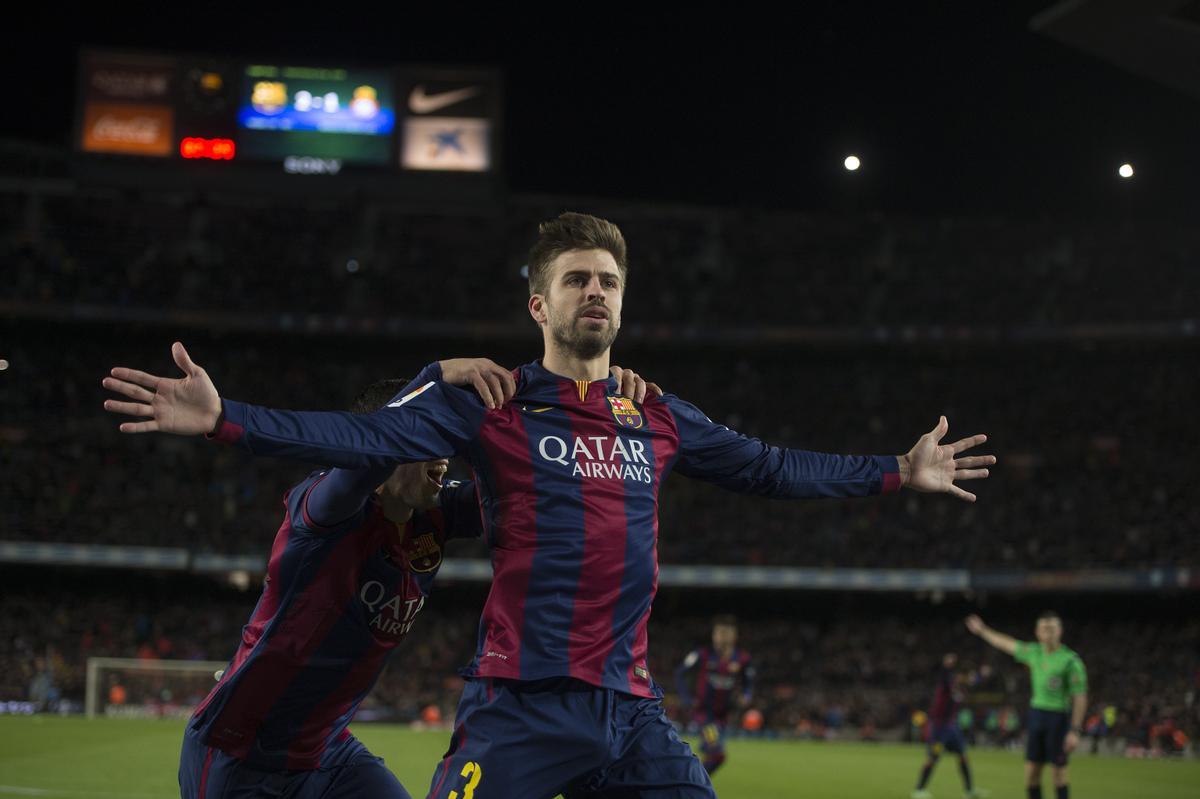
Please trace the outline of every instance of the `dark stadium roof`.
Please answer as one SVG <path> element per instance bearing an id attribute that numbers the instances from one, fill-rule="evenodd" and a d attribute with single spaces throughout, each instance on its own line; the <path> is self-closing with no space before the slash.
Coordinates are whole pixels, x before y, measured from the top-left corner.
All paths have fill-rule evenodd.
<path id="1" fill-rule="evenodd" d="M 1042 213 L 1188 214 L 1196 212 L 1200 101 L 1033 31 L 1029 21 L 1052 5 L 1045 1 L 992 3 L 805 3 L 787 15 L 750 9 L 709 17 L 693 12 L 596 12 L 581 18 L 522 11 L 518 17 L 460 6 L 405 4 L 356 12 L 343 6 L 296 11 L 278 3 L 260 12 L 212 3 L 164 21 L 159 6 L 95 15 L 63 31 L 60 20 L 43 19 L 6 37 L 5 108 L 0 136 L 66 145 L 70 130 L 76 57 L 80 46 L 213 52 L 337 63 L 468 63 L 500 66 L 506 78 L 507 183 L 513 191 L 822 209 Z M 863 169 L 851 175 L 840 164 L 851 151 L 862 157 Z M 1119 181 L 1115 168 L 1126 160 L 1136 165 L 1135 180 Z"/>

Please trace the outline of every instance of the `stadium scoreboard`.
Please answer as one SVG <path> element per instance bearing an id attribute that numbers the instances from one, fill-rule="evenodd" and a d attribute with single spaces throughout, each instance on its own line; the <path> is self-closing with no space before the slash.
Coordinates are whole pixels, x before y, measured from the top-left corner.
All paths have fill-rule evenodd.
<path id="1" fill-rule="evenodd" d="M 188 55 L 86 51 L 81 54 L 77 93 L 75 150 L 90 157 L 128 163 L 211 162 L 223 169 L 277 170 L 293 174 L 335 175 L 354 173 L 492 173 L 496 172 L 501 82 L 495 70 L 436 67 L 362 67 L 301 63 L 281 63 Z"/>

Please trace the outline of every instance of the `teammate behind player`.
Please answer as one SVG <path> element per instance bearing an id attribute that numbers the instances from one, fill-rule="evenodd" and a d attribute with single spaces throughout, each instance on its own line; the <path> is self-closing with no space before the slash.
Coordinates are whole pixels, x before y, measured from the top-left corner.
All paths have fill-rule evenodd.
<path id="1" fill-rule="evenodd" d="M 370 416 L 273 410 L 224 399 L 176 344 L 185 378 L 172 380 L 118 367 L 104 385 L 135 401 L 107 401 L 106 409 L 145 419 L 120 425 L 123 432 L 207 433 L 258 454 L 319 461 L 350 468 L 464 455 L 477 475 L 494 573 L 449 750 L 431 781 L 430 797 L 466 799 L 477 792 L 528 799 L 557 796 L 713 797 L 709 775 L 665 718 L 660 689 L 649 670 L 647 627 L 657 583 L 657 514 L 661 482 L 672 470 L 741 493 L 782 498 L 863 497 L 907 488 L 976 500 L 959 482 L 987 477 L 993 456 L 957 456 L 987 439 L 981 435 L 942 445 L 949 424 L 944 417 L 904 455 L 844 456 L 773 447 L 711 421 L 696 407 L 675 396 L 623 397 L 607 374 L 613 342 L 619 330 L 627 275 L 625 240 L 615 224 L 583 214 L 565 214 L 542 225 L 530 255 L 528 311 L 543 335 L 544 358 L 519 368 L 514 402 L 492 403 L 435 380 Z"/>
<path id="2" fill-rule="evenodd" d="M 986 792 L 973 787 L 972 777 L 967 755 L 967 743 L 958 722 L 958 715 L 965 698 L 964 689 L 974 681 L 976 676 L 956 673 L 958 659 L 956 653 L 946 653 L 943 657 L 932 704 L 928 714 L 930 727 L 928 739 L 928 754 L 916 787 L 911 795 L 912 799 L 931 799 L 932 794 L 925 788 L 942 753 L 949 752 L 957 754 L 966 797 L 970 798 L 986 796 Z"/>
<path id="3" fill-rule="evenodd" d="M 731 615 L 719 615 L 713 621 L 711 647 L 702 647 L 689 653 L 675 672 L 675 681 L 685 716 L 691 714 L 691 722 L 700 731 L 702 762 L 710 776 L 726 761 L 725 735 L 730 712 L 748 707 L 753 693 L 754 672 L 749 653 L 736 647 L 738 631 L 736 619 Z M 688 687 L 689 680 L 694 680 L 695 690 L 694 696 Z"/>
<path id="4" fill-rule="evenodd" d="M 179 771 L 181 799 L 211 799 L 248 795 L 410 798 L 395 776 L 350 733 L 346 726 L 382 671 L 387 659 L 410 629 L 440 566 L 442 546 L 448 538 L 481 534 L 475 493 L 471 484 L 442 483 L 449 462 L 441 460 L 386 469 L 314 471 L 285 494 L 286 513 L 271 552 L 261 598 L 243 631 L 238 651 L 207 698 L 196 708 L 185 732 Z M 373 384 L 354 402 L 355 413 L 370 413 L 390 401 L 406 384 L 393 379 Z M 465 370 L 486 368 L 490 362 L 461 362 Z M 455 375 L 459 364 L 445 370 Z"/>
<path id="5" fill-rule="evenodd" d="M 1057 799 L 1067 799 L 1069 794 L 1068 756 L 1078 745 L 1087 706 L 1087 677 L 1084 665 L 1078 654 L 1061 643 L 1062 625 L 1057 613 L 1048 610 L 1038 617 L 1036 625 L 1037 642 L 1023 642 L 989 628 L 978 615 L 970 615 L 965 622 L 968 629 L 994 647 L 1012 656 L 1030 670 L 1032 692 L 1027 727 L 1025 776 L 1029 799 L 1042 799 L 1041 778 L 1044 764 L 1051 763 Z"/>

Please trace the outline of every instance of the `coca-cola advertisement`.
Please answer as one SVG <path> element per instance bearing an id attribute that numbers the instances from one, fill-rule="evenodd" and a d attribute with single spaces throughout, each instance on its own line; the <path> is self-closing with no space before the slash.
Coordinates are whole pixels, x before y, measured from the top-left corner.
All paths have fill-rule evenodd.
<path id="1" fill-rule="evenodd" d="M 174 112 L 169 106 L 155 105 L 100 103 L 88 103 L 84 110 L 82 133 L 82 148 L 89 152 L 160 156 L 168 156 L 172 151 Z"/>
<path id="2" fill-rule="evenodd" d="M 170 156 L 174 132 L 174 88 L 176 69 L 174 60 L 164 57 L 131 55 L 127 57 L 85 54 L 82 75 L 83 101 L 80 145 L 85 152 L 155 156 Z"/>

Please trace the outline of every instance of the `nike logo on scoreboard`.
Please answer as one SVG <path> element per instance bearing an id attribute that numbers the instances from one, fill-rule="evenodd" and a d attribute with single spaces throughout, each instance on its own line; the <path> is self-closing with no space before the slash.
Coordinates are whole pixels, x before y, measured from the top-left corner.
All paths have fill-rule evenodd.
<path id="1" fill-rule="evenodd" d="M 429 114 L 457 104 L 479 95 L 482 91 L 482 87 L 474 86 L 432 94 L 427 94 L 424 85 L 417 85 L 409 95 L 408 105 L 411 112 L 415 114 Z"/>

